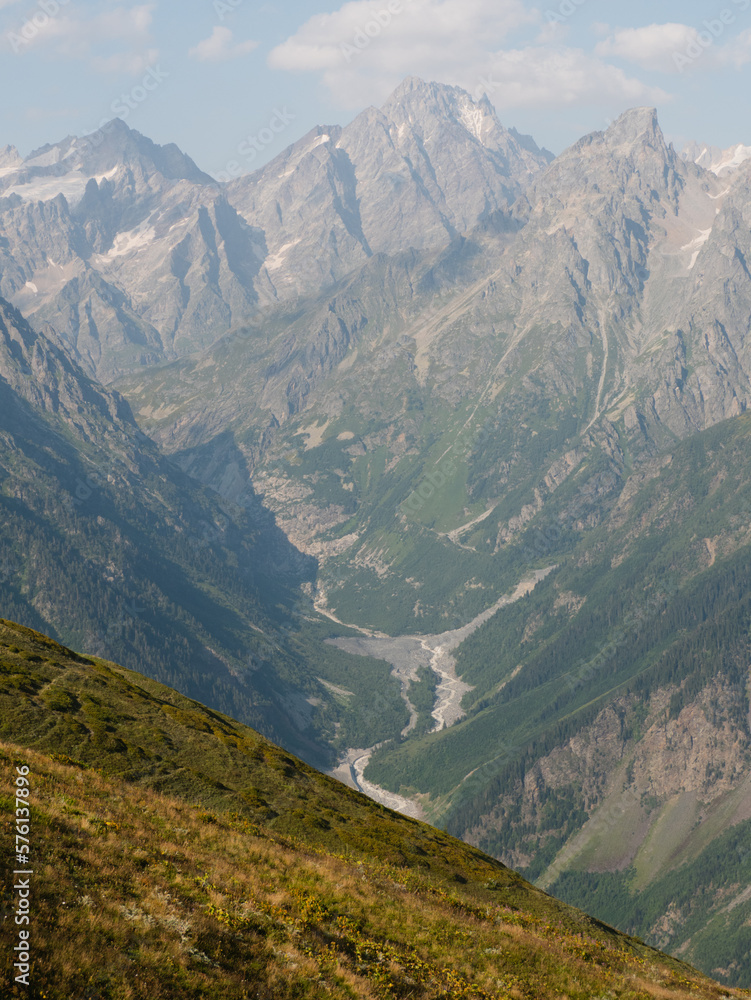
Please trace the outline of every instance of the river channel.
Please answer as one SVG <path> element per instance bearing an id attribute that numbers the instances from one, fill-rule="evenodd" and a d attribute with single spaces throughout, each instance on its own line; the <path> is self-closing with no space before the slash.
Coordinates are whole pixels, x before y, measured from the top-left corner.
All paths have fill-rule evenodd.
<path id="1" fill-rule="evenodd" d="M 348 653 L 384 660 L 392 665 L 392 674 L 400 681 L 402 696 L 410 714 L 409 722 L 402 732 L 405 737 L 415 726 L 418 715 L 408 697 L 410 683 L 417 680 L 420 668 L 427 665 L 437 676 L 436 698 L 432 714 L 435 731 L 453 725 L 466 715 L 461 706 L 464 695 L 473 689 L 457 675 L 453 652 L 467 638 L 502 608 L 517 601 L 531 592 L 555 567 L 551 566 L 527 575 L 511 593 L 506 595 L 466 625 L 440 634 L 390 637 L 381 633 L 325 640 Z M 381 804 L 415 818 L 422 818 L 423 812 L 418 802 L 381 788 L 364 778 L 364 772 L 373 754 L 383 743 L 371 747 L 347 749 L 330 774 L 350 786 L 362 792 Z"/>

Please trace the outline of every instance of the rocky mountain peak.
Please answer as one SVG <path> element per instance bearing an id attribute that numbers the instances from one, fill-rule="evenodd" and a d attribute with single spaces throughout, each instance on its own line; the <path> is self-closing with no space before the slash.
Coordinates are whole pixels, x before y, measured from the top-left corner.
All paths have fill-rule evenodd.
<path id="1" fill-rule="evenodd" d="M 608 192 L 620 200 L 628 190 L 643 187 L 662 189 L 672 184 L 665 172 L 666 166 L 680 166 L 680 160 L 666 144 L 658 120 L 656 110 L 652 108 L 636 108 L 624 113 L 604 132 L 598 131 L 587 135 L 561 154 L 527 191 L 527 199 L 530 205 L 540 201 L 563 205 L 577 200 L 587 191 L 593 194 Z M 596 214 L 590 211 L 584 214 L 596 222 Z"/>
<path id="2" fill-rule="evenodd" d="M 15 146 L 7 145 L 4 147 L 0 147 L 0 169 L 11 169 L 21 165 L 22 159 Z"/>
<path id="3" fill-rule="evenodd" d="M 663 135 L 659 123 L 656 109 L 647 107 L 629 109 L 621 115 L 611 124 L 606 133 L 606 136 L 612 144 L 633 144 L 641 141 L 665 145 Z"/>
<path id="4" fill-rule="evenodd" d="M 685 173 L 685 168 L 672 147 L 667 145 L 654 108 L 634 108 L 621 115 L 602 136 L 600 155 L 602 166 L 613 171 L 632 192 L 665 191 L 673 188 L 677 173 Z"/>
<path id="5" fill-rule="evenodd" d="M 530 204 L 541 201 L 564 205 L 584 198 L 589 207 L 583 214 L 595 226 L 600 215 L 591 207 L 603 196 L 610 205 L 618 205 L 627 197 L 650 204 L 658 197 L 674 202 L 676 197 L 676 185 L 681 186 L 679 178 L 687 169 L 671 147 L 667 146 L 654 108 L 635 108 L 624 113 L 605 131 L 591 133 L 562 153 L 528 190 L 527 197 Z"/>
<path id="6" fill-rule="evenodd" d="M 198 168 L 195 163 L 174 144 L 160 146 L 129 127 L 120 119 L 114 119 L 95 132 L 83 137 L 67 137 L 54 144 L 48 144 L 33 151 L 23 160 L 12 146 L 0 151 L 0 196 L 18 195 L 24 201 L 50 201 L 62 193 L 70 204 L 75 204 L 82 198 L 88 182 L 93 178 L 98 181 L 112 177 L 124 168 L 130 168 L 147 184 L 153 179 L 171 182 L 184 180 L 202 186 L 215 184 L 213 179 Z"/>
<path id="7" fill-rule="evenodd" d="M 654 108 L 635 108 L 620 116 L 607 130 L 591 133 L 559 156 L 530 186 L 513 210 L 525 227 L 519 239 L 534 261 L 534 275 L 563 272 L 563 260 L 569 257 L 569 271 L 582 267 L 590 287 L 606 298 L 617 296 L 622 319 L 639 304 L 641 331 L 646 330 L 645 317 L 651 315 L 658 330 L 671 319 L 665 314 L 662 293 L 664 279 L 690 281 L 698 256 L 710 234 L 721 205 L 721 184 L 693 165 L 685 163 L 665 141 Z M 550 239 L 556 233 L 559 243 Z"/>
<path id="8" fill-rule="evenodd" d="M 398 253 L 408 249 L 424 250 L 442 247 L 508 209 L 537 174 L 549 163 L 550 155 L 540 150 L 531 138 L 505 129 L 487 98 L 476 101 L 463 89 L 411 77 L 405 78 L 380 109 L 368 107 L 344 128 L 317 128 L 259 170 L 229 183 L 228 199 L 249 225 L 263 233 L 266 249 L 263 279 L 275 298 L 328 287 L 378 253 Z"/>
<path id="9" fill-rule="evenodd" d="M 443 125 L 454 123 L 463 127 L 472 138 L 484 145 L 495 146 L 500 141 L 508 141 L 509 134 L 499 121 L 496 111 L 485 94 L 476 102 L 469 93 L 458 87 L 432 82 L 427 82 L 412 76 L 405 79 L 384 104 L 380 112 L 402 131 L 408 127 L 424 134 L 431 134 L 437 123 Z M 535 154 L 540 156 L 540 150 L 535 146 Z"/>
<path id="10" fill-rule="evenodd" d="M 478 173 L 477 184 L 489 183 L 489 169 L 503 185 L 503 196 L 509 205 L 537 173 L 551 161 L 553 155 L 540 149 L 530 136 L 523 136 L 502 124 L 495 109 L 486 95 L 477 100 L 460 87 L 422 80 L 413 76 L 405 79 L 384 104 L 380 111 L 371 110 L 358 118 L 344 130 L 343 143 L 352 140 L 363 146 L 366 136 L 357 134 L 365 130 L 372 135 L 372 115 L 388 129 L 391 141 L 401 155 L 415 163 L 427 155 L 436 170 L 447 155 L 452 163 L 471 163 Z"/>
<path id="11" fill-rule="evenodd" d="M 550 160 L 531 139 L 504 128 L 487 96 L 477 101 L 461 88 L 408 77 L 380 109 L 368 108 L 346 127 L 318 127 L 258 171 L 230 182 L 223 190 L 175 145 L 158 145 L 116 118 L 85 138 L 70 137 L 36 150 L 23 161 L 8 150 L 0 170 L 0 291 L 39 326 L 47 322 L 60 333 L 78 363 L 105 381 L 134 367 L 202 347 L 261 305 L 330 287 L 377 254 L 435 250 L 509 212 L 511 206 Z"/>
<path id="12" fill-rule="evenodd" d="M 384 110 L 390 104 L 399 102 L 409 95 L 418 94 L 423 96 L 431 92 L 431 90 L 444 85 L 440 85 L 435 83 L 431 84 L 416 75 L 407 75 L 393 91 L 384 106 Z"/>
<path id="13" fill-rule="evenodd" d="M 120 119 L 116 118 L 106 124 L 98 131 L 77 141 L 84 154 L 84 162 L 109 170 L 113 165 L 130 164 L 139 159 L 148 170 L 156 171 L 169 180 L 187 180 L 193 183 L 214 185 L 214 179 L 199 169 L 193 160 L 173 143 L 161 146 L 132 128 Z"/>
<path id="14" fill-rule="evenodd" d="M 458 87 L 431 81 L 426 81 L 415 76 L 409 76 L 393 91 L 382 106 L 381 110 L 385 115 L 390 115 L 406 107 L 429 109 L 442 109 L 455 102 L 457 95 L 465 96 L 471 100 L 470 95 Z"/>

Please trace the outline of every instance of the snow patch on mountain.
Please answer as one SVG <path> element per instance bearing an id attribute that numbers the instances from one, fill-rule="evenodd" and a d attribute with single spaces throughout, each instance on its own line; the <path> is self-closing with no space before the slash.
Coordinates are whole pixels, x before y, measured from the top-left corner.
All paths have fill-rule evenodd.
<path id="1" fill-rule="evenodd" d="M 481 107 L 471 103 L 467 103 L 460 108 L 459 119 L 466 130 L 480 142 L 483 143 L 483 135 L 486 130 L 486 117 Z"/>
<path id="2" fill-rule="evenodd" d="M 49 201 L 62 194 L 71 206 L 82 199 L 88 182 L 92 177 L 80 171 L 72 171 L 59 176 L 46 175 L 27 177 L 20 176 L 17 181 L 5 189 L 2 196 L 7 197 L 16 194 L 25 201 Z M 92 176 L 98 183 L 115 175 L 118 170 L 117 166 L 104 173 Z M 20 174 L 20 170 L 0 170 L 0 176 L 13 173 Z M 30 165 L 28 160 L 24 167 Z"/>
<path id="3" fill-rule="evenodd" d="M 685 251 L 693 251 L 692 257 L 687 269 L 692 271 L 697 261 L 701 249 L 707 241 L 712 231 L 711 226 L 709 229 L 700 231 L 699 235 L 687 244 L 680 248 Z"/>
<path id="4" fill-rule="evenodd" d="M 290 249 L 300 243 L 300 239 L 296 239 L 281 246 L 277 252 L 266 259 L 265 264 L 268 271 L 280 268 L 284 264 L 285 258 Z"/>
<path id="5" fill-rule="evenodd" d="M 153 227 L 143 228 L 139 227 L 128 232 L 118 234 L 111 249 L 106 254 L 100 255 L 105 259 L 111 259 L 125 255 L 148 245 L 152 243 L 157 236 Z"/>
<path id="6" fill-rule="evenodd" d="M 751 158 L 751 147 L 740 143 L 723 150 L 717 147 L 703 145 L 692 142 L 685 147 L 682 153 L 683 158 L 695 163 L 719 177 L 726 176 L 735 172 L 747 161 Z"/>

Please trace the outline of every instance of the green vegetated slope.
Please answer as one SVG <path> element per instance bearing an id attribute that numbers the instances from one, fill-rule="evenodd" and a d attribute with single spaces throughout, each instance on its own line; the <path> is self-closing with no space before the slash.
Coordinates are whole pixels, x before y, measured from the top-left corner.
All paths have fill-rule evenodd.
<path id="1" fill-rule="evenodd" d="M 596 346 L 559 344 L 559 322 L 545 332 L 547 367 L 539 383 L 528 378 L 539 362 L 539 349 L 529 342 L 514 352 L 512 373 L 501 366 L 516 327 L 509 306 L 493 295 L 486 303 L 484 289 L 508 242 L 508 233 L 476 234 L 441 255 L 405 254 L 389 260 L 380 256 L 323 298 L 261 315 L 202 355 L 143 372 L 120 383 L 139 420 L 188 472 L 226 492 L 223 469 L 233 463 L 245 473 L 232 487 L 254 483 L 291 537 L 303 539 L 320 560 L 317 582 L 340 619 L 394 633 L 439 631 L 465 623 L 495 601 L 514 582 L 515 567 L 495 550 L 499 526 L 543 490 L 546 473 L 584 429 L 592 408 L 591 385 L 581 384 L 575 396 L 553 376 L 583 369 Z M 420 354 L 425 328 L 434 329 L 441 345 L 434 359 Z M 447 535 L 490 511 L 490 517 L 458 544 Z M 597 433 L 586 447 L 598 450 Z"/>
<path id="2" fill-rule="evenodd" d="M 751 823 L 746 819 L 719 833 L 705 850 L 684 852 L 682 862 L 644 885 L 640 883 L 637 868 L 633 865 L 623 871 L 599 872 L 572 869 L 560 876 L 552 887 L 553 894 L 629 932 L 647 937 L 655 944 L 704 969 L 716 969 L 723 978 L 746 983 L 751 981 L 751 904 L 748 887 L 751 883 Z"/>
<path id="3" fill-rule="evenodd" d="M 4 621 L 0 625 L 0 765 L 4 839 L 10 844 L 17 768 L 29 767 L 33 880 L 31 988 L 14 983 L 10 974 L 16 926 L 8 918 L 0 928 L 4 996 L 69 1000 L 195 997 L 282 1000 L 286 998 L 559 998 L 716 998 L 747 995 L 720 987 L 693 970 L 545 895 L 497 862 L 444 833 L 385 809 L 308 767 L 246 727 L 130 670 L 78 655 L 32 630 Z M 12 916 L 13 900 L 6 895 L 2 914 Z"/>
<path id="4" fill-rule="evenodd" d="M 188 472 L 222 490 L 222 469 L 232 463 L 242 467 L 277 514 L 281 526 L 315 552 L 319 560 L 317 583 L 339 618 L 393 634 L 435 632 L 462 625 L 489 606 L 519 579 L 513 554 L 498 546 L 499 535 L 521 509 L 553 494 L 547 471 L 580 441 L 592 404 L 587 386 L 573 397 L 550 400 L 541 388 L 525 381 L 537 358 L 531 354 L 513 358 L 519 367 L 507 378 L 496 371 L 508 347 L 512 321 L 492 311 L 479 321 L 484 337 L 466 338 L 464 324 L 451 318 L 452 297 L 435 292 L 420 299 L 424 314 L 413 315 L 383 294 L 384 277 L 378 270 L 360 275 L 340 294 L 293 317 L 268 316 L 226 338 L 206 355 L 140 374 L 121 384 L 142 423 Z M 420 372 L 416 364 L 416 339 L 423 324 L 446 311 L 440 335 L 452 345 L 450 356 Z M 609 467 L 600 450 L 602 434 L 587 435 L 578 461 L 588 455 L 587 468 Z M 336 322 L 342 341 L 332 345 L 329 331 L 308 348 L 303 366 L 302 336 Z M 590 344 L 562 359 L 552 347 L 550 364 L 559 370 L 583 365 Z M 307 392 L 293 401 L 288 396 L 303 380 Z M 416 263 L 408 277 L 419 288 L 421 273 Z M 481 523 L 461 534 L 461 529 L 480 517 Z M 503 388 L 502 412 L 494 395 Z M 202 443 L 180 448 L 182 440 Z M 372 300 L 387 299 L 376 309 Z M 314 372 L 303 379 L 307 364 Z"/>
<path id="5" fill-rule="evenodd" d="M 321 679 L 338 684 L 354 660 L 323 644 L 320 624 L 313 615 L 299 616 L 309 604 L 300 590 L 315 577 L 315 560 L 303 555 L 290 543 L 255 496 L 238 506 L 186 476 L 139 430 L 124 399 L 87 378 L 51 341 L 31 329 L 18 312 L 0 300 L 0 597 L 6 614 L 89 652 L 118 659 L 242 719 L 319 764 L 332 762 L 336 743 L 360 730 L 373 743 L 397 734 L 407 721 L 397 683 L 383 664 L 343 685 L 362 707 L 371 703 L 374 687 L 382 694 L 380 718 L 333 696 Z"/>
<path id="6" fill-rule="evenodd" d="M 501 611 L 459 647 L 457 670 L 474 688 L 463 700 L 468 716 L 453 728 L 381 749 L 367 770 L 368 778 L 395 790 L 429 795 L 436 821 L 570 899 L 597 908 L 608 898 L 601 914 L 691 958 L 728 982 L 750 982 L 743 913 L 750 878 L 733 853 L 722 872 L 721 839 L 729 825 L 744 839 L 751 797 L 748 775 L 751 754 L 748 696 L 751 612 L 751 417 L 742 415 L 677 445 L 669 453 L 641 466 L 611 500 L 600 525 L 583 533 L 572 528 L 572 504 L 581 522 L 594 495 L 576 496 L 576 478 L 560 491 L 558 511 L 532 521 L 518 543 L 530 564 L 558 566 L 527 598 Z M 672 903 L 672 889 L 700 886 L 689 903 L 690 920 L 679 920 L 680 902 Z M 711 945 L 723 935 L 722 958 Z"/>

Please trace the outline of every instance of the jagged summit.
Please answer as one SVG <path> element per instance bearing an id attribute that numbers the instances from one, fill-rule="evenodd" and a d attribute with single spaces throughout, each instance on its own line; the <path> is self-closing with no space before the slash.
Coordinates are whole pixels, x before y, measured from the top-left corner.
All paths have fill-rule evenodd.
<path id="1" fill-rule="evenodd" d="M 427 81 L 415 76 L 409 76 L 403 80 L 400 85 L 396 87 L 383 104 L 380 110 L 387 115 L 391 114 L 406 106 L 417 108 L 423 112 L 429 107 L 445 109 L 459 102 L 469 101 L 475 103 L 469 94 L 460 87 L 441 83 L 434 81 Z"/>
<path id="2" fill-rule="evenodd" d="M 114 119 L 95 132 L 82 137 L 68 136 L 54 144 L 48 144 L 33 151 L 23 160 L 12 146 L 0 151 L 0 197 L 10 198 L 14 196 L 24 202 L 50 202 L 62 194 L 70 206 L 76 206 L 83 197 L 88 183 L 93 179 L 98 183 L 115 180 L 121 172 L 128 169 L 135 173 L 137 186 L 186 181 L 196 185 L 216 187 L 215 181 L 197 167 L 195 163 L 174 144 L 161 146 L 131 128 L 121 119 Z M 134 180 L 128 179 L 127 184 L 132 186 Z"/>
<path id="3" fill-rule="evenodd" d="M 379 253 L 393 254 L 409 249 L 437 249 L 481 225 L 496 213 L 505 213 L 535 176 L 548 165 L 549 159 L 528 137 L 520 137 L 503 127 L 488 100 L 476 101 L 463 89 L 413 77 L 405 78 L 380 109 L 368 108 L 343 129 L 316 129 L 258 171 L 229 184 L 229 198 L 248 223 L 264 231 L 268 250 L 264 272 L 277 297 L 326 287 Z"/>
<path id="4" fill-rule="evenodd" d="M 527 204 L 548 203 L 566 212 L 565 205 L 589 198 L 590 209 L 598 204 L 600 195 L 607 195 L 607 212 L 622 201 L 627 191 L 632 191 L 635 197 L 651 200 L 650 190 L 672 190 L 675 182 L 675 171 L 685 171 L 685 166 L 666 143 L 654 108 L 635 108 L 625 112 L 604 131 L 596 131 L 585 136 L 562 153 L 552 164 L 528 189 L 526 197 Z M 582 224 L 600 225 L 599 213 L 594 210 L 581 212 Z M 587 200 L 581 202 L 583 210 Z"/>
<path id="5" fill-rule="evenodd" d="M 594 131 L 584 136 L 561 153 L 557 160 L 563 163 L 572 163 L 577 160 L 583 164 L 588 163 L 593 158 L 630 156 L 640 150 L 648 149 L 657 153 L 660 158 L 673 158 L 660 127 L 657 110 L 650 107 L 640 107 L 627 110 L 614 121 L 610 123 L 607 129 Z"/>
<path id="6" fill-rule="evenodd" d="M 16 147 L 11 145 L 7 145 L 0 148 L 0 171 L 14 168 L 18 166 L 22 163 L 22 159 Z"/>
<path id="7" fill-rule="evenodd" d="M 394 90 L 381 109 L 381 113 L 397 122 L 403 122 L 417 126 L 435 126 L 434 118 L 453 120 L 461 124 L 473 138 L 485 145 L 493 146 L 495 142 L 507 145 L 517 157 L 523 157 L 523 150 L 537 158 L 549 159 L 552 155 L 541 150 L 530 136 L 522 136 L 513 129 L 507 129 L 500 123 L 496 110 L 485 93 L 477 100 L 461 87 L 424 80 L 415 76 L 409 76 Z"/>
<path id="8" fill-rule="evenodd" d="M 645 169 L 651 170 L 650 162 L 658 172 L 668 165 L 673 168 L 679 160 L 672 147 L 667 145 L 659 122 L 657 109 L 645 107 L 630 109 L 617 118 L 602 135 L 604 148 L 611 154 L 619 158 L 626 157 L 633 161 L 634 157 L 643 161 Z M 660 180 L 656 175 L 653 179 L 658 184 Z"/>
<path id="9" fill-rule="evenodd" d="M 87 145 L 93 152 L 98 150 L 100 158 L 116 162 L 120 159 L 138 156 L 169 180 L 187 180 L 197 184 L 215 185 L 215 180 L 197 167 L 197 164 L 174 143 L 160 145 L 130 127 L 121 119 L 116 118 L 104 125 L 102 129 L 78 141 Z"/>
<path id="10" fill-rule="evenodd" d="M 659 125 L 657 109 L 652 107 L 639 107 L 627 110 L 616 119 L 609 127 L 606 134 L 613 138 L 623 142 L 633 142 L 645 135 L 662 137 L 662 133 Z"/>
<path id="11" fill-rule="evenodd" d="M 393 101 L 397 101 L 401 99 L 406 95 L 418 92 L 424 93 L 433 88 L 444 86 L 436 83 L 430 83 L 422 78 L 412 74 L 405 77 L 397 87 L 392 92 L 385 102 L 384 107 Z"/>
<path id="12" fill-rule="evenodd" d="M 378 254 L 438 249 L 505 212 L 550 160 L 531 140 L 505 129 L 487 99 L 476 101 L 462 89 L 409 77 L 380 109 L 369 108 L 346 127 L 316 127 L 260 170 L 252 170 L 258 152 L 249 145 L 243 154 L 248 175 L 220 186 L 174 145 L 158 145 L 117 118 L 92 134 L 40 147 L 23 161 L 9 148 L 0 155 L 0 292 L 39 325 L 50 322 L 89 373 L 108 380 L 128 370 L 207 346 L 262 305 L 328 288 Z"/>
<path id="13" fill-rule="evenodd" d="M 32 151 L 26 159 L 15 164 L 23 174 L 22 182 L 29 183 L 36 177 L 59 176 L 74 172 L 90 176 L 138 163 L 147 172 L 157 172 L 169 180 L 188 180 L 197 184 L 214 184 L 213 179 L 198 168 L 196 164 L 173 143 L 162 146 L 131 128 L 121 118 L 114 118 L 95 131 L 79 137 L 68 136 L 54 144 L 48 144 Z"/>

